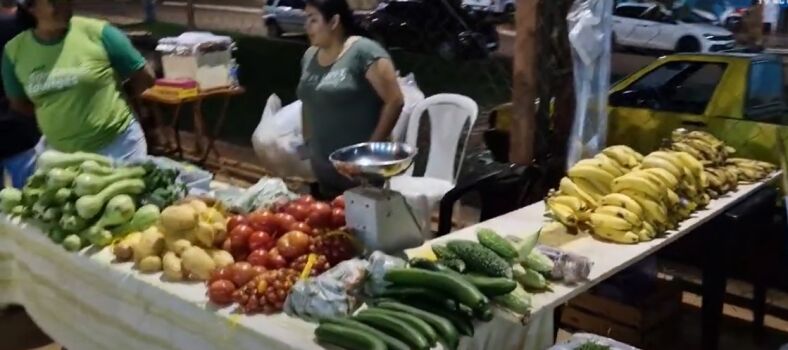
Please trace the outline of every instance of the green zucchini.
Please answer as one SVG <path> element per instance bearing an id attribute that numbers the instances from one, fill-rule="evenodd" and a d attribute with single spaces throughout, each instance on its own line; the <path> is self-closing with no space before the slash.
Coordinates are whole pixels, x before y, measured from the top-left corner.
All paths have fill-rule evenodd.
<path id="1" fill-rule="evenodd" d="M 397 285 L 408 286 L 423 287 L 435 289 L 452 296 L 460 302 L 469 306 L 475 310 L 484 307 L 489 301 L 487 297 L 483 294 L 474 286 L 457 273 L 445 273 L 418 269 L 398 268 L 393 268 L 386 272 L 384 279 Z"/>
<path id="2" fill-rule="evenodd" d="M 477 237 L 480 244 L 495 252 L 497 254 L 508 261 L 512 261 L 518 257 L 518 252 L 511 243 L 490 229 L 482 228 L 477 231 Z"/>
<path id="3" fill-rule="evenodd" d="M 399 318 L 393 317 L 385 314 L 373 312 L 364 312 L 367 310 L 363 310 L 353 317 L 354 319 L 385 332 L 402 340 L 412 348 L 420 350 L 426 350 L 430 348 L 429 342 L 426 337 L 407 323 Z"/>
<path id="4" fill-rule="evenodd" d="M 335 345 L 350 350 L 388 350 L 385 343 L 370 333 L 341 325 L 328 323 L 322 324 L 315 330 L 316 337 L 319 343 Z"/>
<path id="5" fill-rule="evenodd" d="M 322 324 L 326 323 L 339 325 L 360 330 L 369 333 L 384 342 L 388 350 L 410 350 L 409 346 L 400 340 L 389 335 L 364 323 L 345 317 L 342 318 L 336 317 L 321 320 L 320 323 Z"/>
<path id="6" fill-rule="evenodd" d="M 448 319 L 420 309 L 404 304 L 396 302 L 380 302 L 377 306 L 384 309 L 388 309 L 406 313 L 419 318 L 426 322 L 436 330 L 445 344 L 451 349 L 456 349 L 459 343 L 459 335 L 457 330 L 453 324 Z"/>
<path id="7" fill-rule="evenodd" d="M 372 307 L 362 311 L 368 313 L 373 312 L 377 312 L 401 319 L 407 323 L 426 337 L 430 345 L 433 346 L 437 343 L 438 335 L 436 331 L 426 322 L 413 315 L 393 310 L 376 307 Z"/>
<path id="8" fill-rule="evenodd" d="M 488 297 L 493 297 L 502 295 L 512 292 L 517 286 L 517 282 L 511 279 L 499 277 L 489 277 L 476 274 L 466 274 L 462 276 L 480 290 L 484 294 Z"/>
<path id="9" fill-rule="evenodd" d="M 448 243 L 447 247 L 460 257 L 466 264 L 468 271 L 478 272 L 493 277 L 503 277 L 512 278 L 512 273 L 511 264 L 493 251 L 476 242 L 457 240 Z"/>

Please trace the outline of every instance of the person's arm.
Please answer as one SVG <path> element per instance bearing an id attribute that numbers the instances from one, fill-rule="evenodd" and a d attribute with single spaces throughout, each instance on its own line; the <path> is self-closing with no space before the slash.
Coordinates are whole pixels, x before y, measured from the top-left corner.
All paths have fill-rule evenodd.
<path id="1" fill-rule="evenodd" d="M 28 98 L 16 74 L 14 64 L 6 54 L 3 54 L 2 59 L 1 73 L 3 86 L 8 100 L 10 108 L 20 114 L 33 117 L 35 114 L 35 110 L 33 105 Z"/>
<path id="2" fill-rule="evenodd" d="M 133 46 L 131 42 L 125 34 L 117 28 L 108 24 L 103 28 L 101 37 L 102 43 L 108 55 L 110 63 L 113 69 L 118 75 L 122 81 L 127 81 L 133 98 L 140 95 L 154 84 L 154 77 L 146 67 L 146 62 L 143 56 Z"/>
<path id="3" fill-rule="evenodd" d="M 397 75 L 392 61 L 388 58 L 382 58 L 375 61 L 369 68 L 366 73 L 366 77 L 383 102 L 378 123 L 373 133 L 370 138 L 371 142 L 381 141 L 385 141 L 389 139 L 394 128 L 401 113 L 404 102 L 403 96 L 397 80 Z"/>

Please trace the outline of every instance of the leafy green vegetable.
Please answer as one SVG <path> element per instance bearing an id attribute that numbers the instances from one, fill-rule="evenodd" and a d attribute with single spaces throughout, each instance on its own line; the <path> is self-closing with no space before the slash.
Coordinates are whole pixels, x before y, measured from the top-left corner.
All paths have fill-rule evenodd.
<path id="1" fill-rule="evenodd" d="M 6 213 L 10 213 L 14 207 L 21 204 L 22 200 L 22 192 L 15 188 L 6 188 L 0 191 L 0 210 Z"/>
<path id="2" fill-rule="evenodd" d="M 610 346 L 598 344 L 593 342 L 594 341 L 588 341 L 575 348 L 575 350 L 610 350 L 611 348 Z"/>
<path id="3" fill-rule="evenodd" d="M 146 170 L 146 174 L 143 178 L 147 190 L 142 194 L 140 202 L 141 205 L 152 204 L 160 208 L 164 208 L 181 199 L 186 195 L 187 191 L 185 185 L 176 180 L 180 172 L 175 169 L 168 169 L 158 168 L 153 162 L 149 162 L 141 166 Z"/>

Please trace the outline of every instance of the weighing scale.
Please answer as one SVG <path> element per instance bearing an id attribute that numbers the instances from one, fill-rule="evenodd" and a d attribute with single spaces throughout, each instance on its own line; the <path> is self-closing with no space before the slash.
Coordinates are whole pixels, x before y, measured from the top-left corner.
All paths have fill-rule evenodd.
<path id="1" fill-rule="evenodd" d="M 355 178 L 361 185 L 344 193 L 345 202 L 346 224 L 369 249 L 392 253 L 422 245 L 424 241 L 421 225 L 403 195 L 389 188 L 389 179 L 402 173 L 410 167 L 417 152 L 415 148 L 404 143 L 386 142 L 368 142 L 345 147 L 332 153 L 329 158 L 335 168 L 354 168 Z"/>

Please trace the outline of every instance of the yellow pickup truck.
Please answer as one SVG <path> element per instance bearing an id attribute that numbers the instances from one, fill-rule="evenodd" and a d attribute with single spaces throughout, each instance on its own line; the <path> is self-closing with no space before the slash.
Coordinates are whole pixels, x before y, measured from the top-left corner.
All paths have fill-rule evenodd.
<path id="1" fill-rule="evenodd" d="M 748 157 L 780 164 L 787 151 L 778 140 L 788 138 L 788 117 L 784 95 L 783 64 L 778 56 L 757 54 L 676 54 L 659 58 L 650 64 L 613 85 L 609 97 L 609 121 L 608 144 L 627 144 L 640 151 L 654 150 L 675 128 L 700 129 L 710 132 L 738 150 L 737 156 Z"/>

